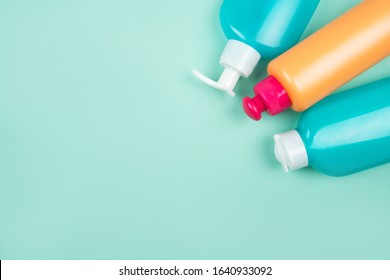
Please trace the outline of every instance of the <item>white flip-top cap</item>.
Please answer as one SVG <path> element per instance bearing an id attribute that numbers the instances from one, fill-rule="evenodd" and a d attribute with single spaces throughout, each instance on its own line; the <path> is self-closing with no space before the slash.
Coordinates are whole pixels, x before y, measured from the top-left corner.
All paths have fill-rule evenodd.
<path id="1" fill-rule="evenodd" d="M 236 84 L 241 76 L 246 78 L 249 77 L 260 60 L 261 56 L 257 51 L 248 45 L 239 41 L 235 40 L 229 40 L 221 56 L 220 60 L 220 64 L 225 68 L 219 80 L 216 82 L 210 79 L 202 74 L 197 70 L 193 70 L 193 72 L 200 80 L 213 87 L 217 89 L 222 90 L 228 93 L 232 96 L 236 95 L 233 90 Z"/>
<path id="2" fill-rule="evenodd" d="M 275 147 L 274 152 L 277 159 L 282 165 L 286 173 L 290 169 L 294 170 L 308 166 L 308 157 L 306 149 L 302 139 L 299 134 L 296 130 L 292 130 L 287 132 L 279 134 L 274 134 Z"/>

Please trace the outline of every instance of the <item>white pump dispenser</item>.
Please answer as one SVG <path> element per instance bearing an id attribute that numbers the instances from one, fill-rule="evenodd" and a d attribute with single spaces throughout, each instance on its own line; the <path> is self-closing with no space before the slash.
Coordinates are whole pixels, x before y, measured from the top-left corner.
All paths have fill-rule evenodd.
<path id="1" fill-rule="evenodd" d="M 229 40 L 220 58 L 220 64 L 225 68 L 219 80 L 216 82 L 205 76 L 198 71 L 193 69 L 193 74 L 206 84 L 215 88 L 226 92 L 232 96 L 235 96 L 234 89 L 235 86 L 241 76 L 246 78 L 249 77 L 260 60 L 261 56 L 257 51 L 248 45 L 241 42 L 237 40 Z"/>

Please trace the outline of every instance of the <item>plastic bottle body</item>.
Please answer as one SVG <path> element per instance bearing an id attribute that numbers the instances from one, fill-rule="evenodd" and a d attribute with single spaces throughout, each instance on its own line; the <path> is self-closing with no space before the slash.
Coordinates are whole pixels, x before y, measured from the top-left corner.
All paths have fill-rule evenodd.
<path id="1" fill-rule="evenodd" d="M 329 97 L 314 106 L 302 114 L 296 129 L 300 136 L 306 149 L 308 160 L 308 165 L 323 173 L 334 176 L 342 176 L 354 173 L 390 162 L 390 77 L 352 90 Z"/>
<path id="2" fill-rule="evenodd" d="M 223 30 L 229 40 L 220 58 L 219 64 L 225 68 L 217 82 L 209 78 L 198 71 L 194 69 L 193 73 L 202 81 L 212 87 L 226 92 L 232 96 L 235 95 L 234 89 L 240 77 L 249 77 L 262 57 L 273 58 L 285 51 L 298 42 L 313 14 L 320 0 L 275 0 L 271 1 L 265 0 L 224 0 L 220 12 L 220 22 Z"/>
<path id="3" fill-rule="evenodd" d="M 268 67 L 268 72 L 280 82 L 289 95 L 292 104 L 291 108 L 297 111 L 305 110 L 380 61 L 390 55 L 390 3 L 386 0 L 366 0 L 298 44 L 271 62 Z"/>
<path id="4" fill-rule="evenodd" d="M 247 115 L 255 120 L 260 120 L 262 111 L 266 111 L 271 115 L 279 114 L 290 107 L 296 111 L 303 111 L 333 92 L 337 89 L 380 61 L 390 55 L 390 2 L 386 0 L 366 0 L 313 34 L 275 59 L 268 66 L 269 77 L 258 83 L 254 88 L 255 97 L 251 98 L 247 97 L 243 98 L 243 108 Z"/>
<path id="5" fill-rule="evenodd" d="M 277 0 L 273 1 L 265 0 L 224 0 L 220 12 L 220 20 L 221 26 L 227 38 L 240 41 L 250 46 L 259 52 L 263 58 L 273 58 L 279 55 L 297 43 L 302 35 L 314 12 L 320 0 Z"/>

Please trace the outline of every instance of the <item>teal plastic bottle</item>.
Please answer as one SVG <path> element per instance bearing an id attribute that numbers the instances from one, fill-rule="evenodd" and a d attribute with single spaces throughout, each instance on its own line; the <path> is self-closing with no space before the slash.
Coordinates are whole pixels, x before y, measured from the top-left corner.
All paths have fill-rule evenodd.
<path id="1" fill-rule="evenodd" d="M 290 48 L 298 42 L 318 5 L 319 0 L 224 0 L 220 10 L 220 20 L 221 26 L 226 36 L 229 40 L 220 59 L 220 63 L 225 69 L 217 83 L 195 70 L 193 72 L 200 79 L 209 85 L 226 92 L 233 96 L 236 94 L 232 91 L 240 77 L 247 77 L 251 74 L 258 63 L 261 57 L 270 58 L 274 58 Z"/>
<path id="2" fill-rule="evenodd" d="M 322 173 L 333 176 L 342 176 L 351 174 L 390 162 L 390 77 L 382 80 L 341 93 L 329 97 L 313 106 L 302 114 L 296 130 L 274 135 L 275 145 L 275 156 L 285 169 L 296 169 L 310 166 Z"/>

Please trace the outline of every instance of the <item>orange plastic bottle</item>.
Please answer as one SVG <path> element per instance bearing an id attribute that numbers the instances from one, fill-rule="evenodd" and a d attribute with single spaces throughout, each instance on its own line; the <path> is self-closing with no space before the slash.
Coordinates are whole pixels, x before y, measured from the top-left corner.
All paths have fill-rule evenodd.
<path id="1" fill-rule="evenodd" d="M 260 120 L 262 111 L 266 111 L 271 115 L 277 114 L 290 107 L 296 111 L 303 111 L 308 108 L 380 61 L 390 55 L 390 0 L 365 0 L 338 18 L 269 63 L 268 70 L 269 76 L 254 87 L 255 97 L 251 98 L 247 97 L 243 99 L 243 107 L 248 116 L 256 120 Z"/>

